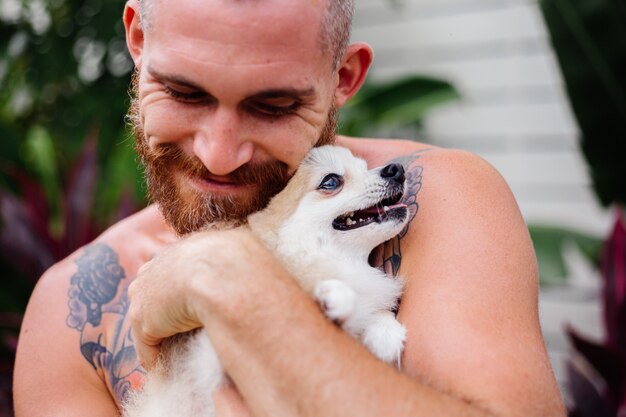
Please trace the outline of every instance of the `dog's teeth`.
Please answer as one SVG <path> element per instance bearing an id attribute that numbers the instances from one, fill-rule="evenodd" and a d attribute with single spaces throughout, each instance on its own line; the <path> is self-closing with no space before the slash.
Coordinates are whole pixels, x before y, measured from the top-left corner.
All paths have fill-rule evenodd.
<path id="1" fill-rule="evenodd" d="M 355 221 L 350 218 L 348 218 L 346 219 L 346 223 L 349 227 L 350 226 L 356 223 Z"/>
<path id="2" fill-rule="evenodd" d="M 388 206 L 384 206 L 383 209 L 386 213 L 387 212 L 390 210 Z"/>

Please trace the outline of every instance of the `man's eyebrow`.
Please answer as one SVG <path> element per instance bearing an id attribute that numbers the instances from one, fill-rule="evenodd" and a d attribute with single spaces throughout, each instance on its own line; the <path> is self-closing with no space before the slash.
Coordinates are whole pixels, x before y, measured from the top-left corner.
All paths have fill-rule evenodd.
<path id="1" fill-rule="evenodd" d="M 281 98 L 291 98 L 304 101 L 312 99 L 316 97 L 317 93 L 314 87 L 310 87 L 302 89 L 292 88 L 273 88 L 257 92 L 250 95 L 246 100 L 251 100 Z M 204 91 L 204 88 L 189 80 L 182 76 L 174 74 L 165 74 L 149 66 L 147 70 L 149 74 L 159 82 L 165 82 L 176 85 L 199 91 Z"/>
<path id="2" fill-rule="evenodd" d="M 179 75 L 171 74 L 165 74 L 153 68 L 149 67 L 147 70 L 149 74 L 160 82 L 166 82 L 191 89 L 203 91 L 204 89 L 193 82 Z"/>

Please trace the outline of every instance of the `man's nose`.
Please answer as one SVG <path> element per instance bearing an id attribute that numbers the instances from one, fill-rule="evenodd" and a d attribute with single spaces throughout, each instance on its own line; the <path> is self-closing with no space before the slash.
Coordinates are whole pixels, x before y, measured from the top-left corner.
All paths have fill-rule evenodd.
<path id="1" fill-rule="evenodd" d="M 246 139 L 241 119 L 235 110 L 217 108 L 200 121 L 200 125 L 195 133 L 193 143 L 193 152 L 211 173 L 218 176 L 224 176 L 229 174 L 252 159 L 254 147 L 252 143 Z"/>
<path id="2" fill-rule="evenodd" d="M 392 163 L 382 168 L 380 172 L 381 177 L 389 180 L 394 181 L 400 184 L 403 184 L 405 180 L 405 172 L 404 167 L 400 164 L 396 163 Z"/>

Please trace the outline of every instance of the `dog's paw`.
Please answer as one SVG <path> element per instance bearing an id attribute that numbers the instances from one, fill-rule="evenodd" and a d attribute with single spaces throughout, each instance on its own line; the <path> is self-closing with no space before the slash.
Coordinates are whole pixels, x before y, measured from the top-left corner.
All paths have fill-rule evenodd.
<path id="1" fill-rule="evenodd" d="M 376 316 L 374 322 L 369 326 L 365 330 L 362 337 L 364 345 L 376 356 L 384 362 L 391 363 L 400 366 L 400 360 L 406 338 L 406 329 L 394 316 L 391 312 L 385 312 Z"/>
<path id="2" fill-rule="evenodd" d="M 356 298 L 356 293 L 348 285 L 341 281 L 332 279 L 319 282 L 316 286 L 314 292 L 315 298 L 322 307 L 327 317 L 332 320 L 342 321 L 349 317 L 354 310 Z"/>

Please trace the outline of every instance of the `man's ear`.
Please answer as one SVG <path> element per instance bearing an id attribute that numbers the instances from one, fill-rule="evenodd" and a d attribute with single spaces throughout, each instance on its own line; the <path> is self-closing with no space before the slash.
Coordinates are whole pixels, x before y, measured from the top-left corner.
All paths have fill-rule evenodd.
<path id="1" fill-rule="evenodd" d="M 125 28 L 127 46 L 131 56 L 137 68 L 140 67 L 142 53 L 144 42 L 144 34 L 141 26 L 139 8 L 139 0 L 128 0 L 125 6 L 123 16 L 123 20 Z"/>
<path id="2" fill-rule="evenodd" d="M 368 70 L 373 60 L 373 52 L 370 46 L 365 43 L 356 43 L 349 46 L 345 54 L 337 73 L 338 78 L 337 87 L 335 91 L 335 107 L 339 108 L 358 92 L 364 81 Z"/>

